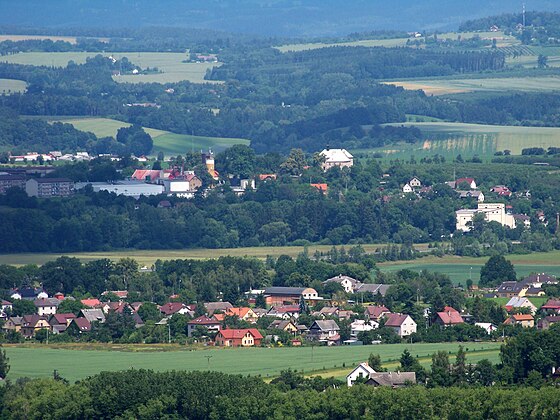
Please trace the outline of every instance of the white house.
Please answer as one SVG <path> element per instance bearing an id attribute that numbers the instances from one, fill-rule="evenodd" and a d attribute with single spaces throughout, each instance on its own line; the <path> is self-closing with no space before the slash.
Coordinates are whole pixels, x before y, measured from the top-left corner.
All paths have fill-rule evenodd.
<path id="1" fill-rule="evenodd" d="M 477 326 L 483 329 L 490 335 L 492 332 L 497 330 L 497 326 L 491 323 L 475 323 L 475 326 Z"/>
<path id="2" fill-rule="evenodd" d="M 328 279 L 323 282 L 323 284 L 333 283 L 337 283 L 341 285 L 346 293 L 353 293 L 361 286 L 361 282 L 351 277 L 345 275 L 339 274 L 340 275 Z"/>
<path id="3" fill-rule="evenodd" d="M 386 319 L 385 326 L 393 329 L 398 336 L 402 337 L 408 336 L 417 332 L 417 324 L 409 315 L 396 313 L 394 314 L 387 314 Z"/>
<path id="4" fill-rule="evenodd" d="M 410 184 L 406 183 L 402 188 L 403 193 L 412 193 L 413 191 L 413 189 Z"/>
<path id="5" fill-rule="evenodd" d="M 506 309 L 511 308 L 511 309 L 520 308 L 528 308 L 531 312 L 532 316 L 533 315 L 537 312 L 537 308 L 530 300 L 525 297 L 512 297 L 505 305 Z"/>
<path id="6" fill-rule="evenodd" d="M 60 302 L 57 298 L 42 298 L 34 300 L 34 305 L 36 306 L 38 315 L 41 316 L 48 315 L 52 315 L 56 314 L 58 306 L 59 306 Z"/>
<path id="7" fill-rule="evenodd" d="M 337 166 L 341 168 L 346 167 L 353 167 L 353 157 L 347 150 L 343 149 L 332 149 L 328 148 L 319 153 L 324 157 L 325 161 L 322 165 L 323 170 L 326 171 L 332 167 Z"/>
<path id="8" fill-rule="evenodd" d="M 353 338 L 357 338 L 357 335 L 361 332 L 365 332 L 370 331 L 379 327 L 378 323 L 374 321 L 370 321 L 360 320 L 358 319 L 353 322 L 352 322 L 350 326 L 351 328 L 351 335 Z"/>
<path id="9" fill-rule="evenodd" d="M 375 370 L 370 367 L 367 362 L 361 363 L 348 374 L 346 378 L 347 382 L 347 386 L 351 388 L 357 379 L 361 377 L 367 380 L 371 373 L 376 373 Z"/>
<path id="10" fill-rule="evenodd" d="M 516 225 L 514 216 L 506 213 L 505 204 L 499 203 L 479 203 L 477 209 L 463 209 L 456 211 L 456 229 L 465 232 L 470 231 L 472 227 L 471 224 L 473 219 L 476 214 L 483 214 L 486 221 L 489 222 L 494 221 L 499 223 L 504 226 L 514 229 Z"/>
<path id="11" fill-rule="evenodd" d="M 484 194 L 480 191 L 476 190 L 472 190 L 468 191 L 457 191 L 458 194 L 459 192 L 460 198 L 464 199 L 469 198 L 476 198 L 478 202 L 484 202 L 485 198 Z"/>
<path id="12" fill-rule="evenodd" d="M 408 183 L 409 186 L 413 188 L 418 188 L 422 186 L 422 184 L 420 180 L 416 177 L 413 177 Z"/>

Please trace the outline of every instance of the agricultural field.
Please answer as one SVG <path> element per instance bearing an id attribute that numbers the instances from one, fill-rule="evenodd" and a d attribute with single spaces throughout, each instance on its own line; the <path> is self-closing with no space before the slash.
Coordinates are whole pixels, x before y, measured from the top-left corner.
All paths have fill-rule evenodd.
<path id="1" fill-rule="evenodd" d="M 101 252 L 56 254 L 44 253 L 0 254 L 0 264 L 7 264 L 19 266 L 29 264 L 35 264 L 40 265 L 64 255 L 78 258 L 84 262 L 106 258 L 116 261 L 122 258 L 133 258 L 141 265 L 151 266 L 156 260 L 187 259 L 204 259 L 217 258 L 222 256 L 245 257 L 253 257 L 263 259 L 270 255 L 287 255 L 296 257 L 306 249 L 302 246 L 284 246 L 282 247 L 256 247 L 221 249 L 193 249 L 171 250 L 134 250 Z M 310 256 L 317 251 L 325 253 L 333 248 L 329 245 L 311 245 L 306 248 Z M 366 252 L 372 253 L 385 245 L 373 244 L 361 245 Z M 427 251 L 427 244 L 419 244 L 414 247 L 420 251 Z"/>
<path id="2" fill-rule="evenodd" d="M 71 44 L 77 44 L 77 37 L 67 36 L 36 35 L 15 35 L 5 34 L 0 36 L 0 42 L 8 41 L 19 42 L 17 41 L 36 40 L 50 40 L 54 42 L 60 41 L 67 42 Z M 109 42 L 109 38 L 91 37 L 86 37 L 89 39 L 95 39 L 102 42 Z"/>
<path id="3" fill-rule="evenodd" d="M 193 83 L 219 83 L 214 81 L 205 81 L 204 77 L 208 69 L 221 65 L 221 63 L 183 63 L 182 61 L 188 58 L 187 53 L 134 52 L 115 53 L 103 52 L 103 56 L 112 56 L 118 59 L 126 56 L 129 61 L 143 68 L 158 68 L 162 73 L 114 76 L 114 81 L 125 83 L 174 83 L 182 81 L 189 81 Z M 0 57 L 0 61 L 5 62 L 38 66 L 43 65 L 57 67 L 65 67 L 70 60 L 78 64 L 85 63 L 87 57 L 93 57 L 99 53 L 89 52 L 25 52 L 12 55 Z"/>
<path id="4" fill-rule="evenodd" d="M 560 90 L 560 77 L 556 76 L 538 76 L 536 77 L 514 77 L 492 78 L 458 79 L 411 80 L 403 81 L 388 81 L 383 83 L 402 87 L 408 90 L 422 90 L 428 95 L 438 96 L 451 94 L 473 92 L 496 92 L 519 91 L 532 92 L 547 91 L 547 92 Z M 536 62 L 537 57 L 533 56 L 523 56 L 514 60 L 519 60 L 519 64 Z M 558 63 L 555 57 L 549 59 L 551 64 Z M 530 65 L 530 67 L 535 67 L 535 65 Z"/>
<path id="5" fill-rule="evenodd" d="M 388 145 L 380 148 L 350 150 L 355 154 L 372 154 L 380 151 L 389 159 L 408 159 L 414 155 L 416 159 L 437 154 L 441 155 L 448 159 L 452 159 L 460 154 L 465 158 L 477 155 L 484 160 L 490 160 L 496 151 L 510 150 L 513 155 L 521 155 L 522 149 L 530 147 L 560 147 L 560 128 L 509 126 L 501 126 L 440 122 L 423 122 L 420 117 L 419 122 L 400 123 L 397 125 L 415 126 L 422 130 L 425 140 L 420 143 L 401 143 Z"/>
<path id="6" fill-rule="evenodd" d="M 12 93 L 20 93 L 24 92 L 27 88 L 27 84 L 25 81 L 12 79 L 0 79 L 0 95 L 8 95 Z"/>
<path id="7" fill-rule="evenodd" d="M 8 345 L 4 346 L 10 361 L 11 368 L 8 378 L 14 380 L 20 377 L 51 377 L 55 368 L 61 376 L 72 382 L 103 371 L 114 371 L 132 368 L 139 369 L 151 369 L 159 371 L 174 370 L 206 370 L 219 371 L 232 374 L 259 375 L 265 377 L 275 377 L 282 370 L 290 368 L 309 374 L 313 373 L 342 378 L 357 364 L 366 360 L 372 352 L 380 355 L 385 365 L 392 370 L 398 367 L 397 361 L 405 348 L 409 349 L 412 355 L 419 357 L 422 364 L 430 366 L 430 354 L 440 350 L 457 353 L 458 343 L 418 343 L 416 344 L 392 344 L 372 346 L 310 347 L 256 348 L 236 349 L 212 348 L 197 350 L 175 346 L 176 351 L 161 351 L 161 346 L 156 346 L 150 351 L 110 351 L 115 348 L 123 350 L 120 346 L 104 345 L 103 350 L 71 350 L 60 348 L 41 346 L 24 347 Z M 497 363 L 500 343 L 462 343 L 467 352 L 467 361 L 474 362 L 485 358 Z M 139 345 L 126 347 L 130 350 L 143 348 Z"/>
<path id="8" fill-rule="evenodd" d="M 276 48 L 282 52 L 295 52 L 337 46 L 344 46 L 355 47 L 359 46 L 366 47 L 401 47 L 406 46 L 407 41 L 413 42 L 417 39 L 413 37 L 411 38 L 399 38 L 381 39 L 361 40 L 348 42 L 332 43 L 304 43 L 284 45 Z M 462 33 L 450 32 L 437 35 L 439 39 L 449 39 L 456 40 L 459 36 L 464 40 L 478 36 L 483 39 L 497 39 L 497 45 L 501 47 L 508 47 L 521 43 L 514 37 L 506 35 L 502 32 L 466 32 Z M 417 38 L 421 40 L 424 38 Z"/>
<path id="9" fill-rule="evenodd" d="M 424 270 L 441 272 L 448 275 L 455 284 L 465 284 L 468 279 L 472 279 L 473 283 L 477 284 L 480 278 L 480 270 L 489 257 L 474 258 L 470 257 L 445 256 L 443 257 L 428 256 L 423 258 L 409 261 L 390 262 L 378 264 L 380 270 L 386 272 L 392 272 L 404 269 L 408 269 L 417 271 Z M 546 253 L 535 253 L 524 255 L 507 255 L 506 258 L 512 262 L 516 271 L 518 277 L 523 277 L 533 273 L 546 273 L 551 275 L 560 277 L 560 251 L 554 251 Z"/>
<path id="10" fill-rule="evenodd" d="M 161 150 L 166 156 L 182 154 L 189 150 L 211 149 L 216 152 L 222 151 L 230 147 L 235 144 L 244 144 L 248 145 L 249 141 L 245 139 L 227 138 L 219 138 L 200 136 L 196 136 L 181 134 L 177 134 L 162 130 L 145 128 L 146 132 L 152 136 L 154 143 L 152 155 L 156 156 Z M 130 124 L 116 120 L 104 118 L 63 117 L 55 120 L 71 124 L 79 130 L 95 133 L 96 137 L 115 137 L 119 128 L 131 126 Z"/>

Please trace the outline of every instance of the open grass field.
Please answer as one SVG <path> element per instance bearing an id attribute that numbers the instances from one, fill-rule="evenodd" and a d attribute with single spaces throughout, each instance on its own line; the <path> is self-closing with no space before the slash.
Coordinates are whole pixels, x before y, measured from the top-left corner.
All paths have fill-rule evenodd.
<path id="1" fill-rule="evenodd" d="M 458 343 L 441 343 L 433 344 L 419 343 L 417 344 L 394 344 L 371 346 L 362 346 L 279 348 L 258 348 L 236 349 L 210 348 L 202 350 L 152 351 L 148 352 L 93 350 L 73 350 L 50 348 L 46 346 L 21 347 L 8 345 L 4 347 L 10 360 L 11 369 L 8 378 L 14 380 L 20 377 L 45 377 L 52 376 L 54 368 L 66 379 L 73 381 L 104 371 L 112 371 L 130 369 L 151 369 L 160 371 L 173 370 L 211 370 L 234 374 L 253 375 L 260 375 L 266 378 L 278 375 L 281 370 L 291 368 L 308 374 L 315 372 L 331 376 L 344 377 L 355 365 L 366 360 L 371 352 L 379 354 L 388 367 L 396 368 L 398 359 L 404 349 L 408 348 L 412 355 L 420 357 L 422 363 L 429 365 L 431 354 L 439 350 L 457 353 Z M 499 343 L 462 343 L 467 351 L 467 361 L 474 362 L 486 358 L 494 362 L 498 362 Z M 111 349 L 111 344 L 105 347 Z M 206 356 L 211 356 L 210 362 Z"/>
<path id="2" fill-rule="evenodd" d="M 513 155 L 521 155 L 522 149 L 530 147 L 540 147 L 547 148 L 553 146 L 560 147 L 560 128 L 508 126 L 498 126 L 474 124 L 439 122 L 409 122 L 403 124 L 409 126 L 413 125 L 421 129 L 426 141 L 419 143 L 403 143 L 387 145 L 381 148 L 363 149 L 357 149 L 351 150 L 352 153 L 371 154 L 377 152 L 385 153 L 387 159 L 408 159 L 414 155 L 416 159 L 426 156 L 432 156 L 438 154 L 450 159 L 460 154 L 464 157 L 470 157 L 477 155 L 482 159 L 490 160 L 496 151 L 510 150 Z"/>
<path id="3" fill-rule="evenodd" d="M 129 83 L 174 83 L 182 81 L 189 81 L 193 83 L 218 83 L 204 80 L 205 73 L 210 68 L 221 65 L 220 63 L 183 63 L 182 61 L 188 58 L 187 53 L 134 52 L 115 53 L 103 52 L 104 56 L 112 56 L 118 59 L 126 56 L 130 61 L 144 69 L 148 67 L 153 68 L 157 67 L 162 73 L 114 76 L 114 80 L 118 82 Z M 26 52 L 12 55 L 0 57 L 1 62 L 41 66 L 66 67 L 69 61 L 79 63 L 85 63 L 87 57 L 91 57 L 99 54 L 90 52 L 65 52 L 61 53 L 55 52 Z"/>
<path id="4" fill-rule="evenodd" d="M 40 35 L 17 35 L 5 34 L 0 36 L 0 42 L 7 41 L 13 41 L 15 42 L 29 40 L 50 40 L 54 42 L 60 41 L 67 42 L 71 44 L 77 44 L 77 37 L 67 36 L 62 36 Z M 109 38 L 102 38 L 96 37 L 92 39 L 96 39 L 102 42 L 109 42 Z"/>
<path id="5" fill-rule="evenodd" d="M 27 89 L 27 84 L 25 81 L 12 79 L 4 79 L 0 78 L 0 95 L 23 92 Z"/>
<path id="6" fill-rule="evenodd" d="M 29 264 L 36 264 L 40 265 L 64 255 L 78 258 L 85 262 L 98 259 L 107 258 L 115 261 L 124 258 L 134 258 L 139 264 L 151 266 L 156 260 L 187 259 L 204 259 L 217 258 L 221 256 L 252 257 L 263 259 L 270 255 L 287 255 L 296 257 L 304 251 L 304 246 L 284 246 L 282 247 L 256 247 L 221 249 L 194 249 L 172 250 L 135 250 L 61 254 L 41 253 L 7 254 L 0 254 L 0 264 L 7 264 L 19 266 Z M 311 245 L 307 248 L 310 256 L 317 251 L 325 253 L 332 249 L 331 245 Z M 361 245 L 366 252 L 372 252 L 385 245 L 372 244 Z M 428 245 L 420 244 L 415 246 L 416 250 L 426 251 Z M 347 246 L 347 250 L 351 247 Z"/>
<path id="7" fill-rule="evenodd" d="M 474 258 L 470 257 L 444 256 L 444 257 L 427 256 L 423 258 L 409 261 L 390 262 L 378 264 L 379 269 L 386 272 L 392 272 L 404 269 L 408 269 L 418 271 L 423 270 L 436 271 L 448 274 L 455 284 L 465 284 L 470 277 L 476 285 L 480 278 L 480 270 L 489 257 Z M 524 255 L 509 255 L 505 257 L 511 261 L 515 268 L 518 277 L 523 277 L 533 273 L 545 273 L 560 277 L 560 251 L 553 251 L 548 253 L 535 253 Z"/>
<path id="8" fill-rule="evenodd" d="M 412 42 L 416 40 L 415 38 L 392 38 L 390 39 L 377 39 L 335 43 L 304 43 L 283 45 L 276 48 L 282 52 L 286 52 L 290 51 L 295 52 L 337 46 L 344 46 L 355 47 L 359 46 L 366 47 L 401 47 L 406 46 L 408 40 Z M 437 35 L 439 39 L 450 39 L 455 40 L 460 36 L 464 40 L 478 36 L 483 39 L 496 39 L 499 47 L 506 47 L 521 44 L 515 37 L 506 35 L 502 32 L 465 32 L 461 33 L 449 32 Z"/>
<path id="9" fill-rule="evenodd" d="M 483 92 L 495 92 L 518 91 L 532 92 L 547 91 L 556 91 L 560 90 L 560 77 L 556 76 L 537 76 L 533 77 L 514 77 L 492 78 L 458 79 L 420 80 L 392 81 L 388 81 L 384 83 L 402 87 L 408 90 L 423 90 L 428 95 L 446 95 L 450 94 L 482 91 Z M 528 68 L 536 66 L 528 64 L 536 61 L 538 57 L 530 56 L 526 56 L 515 59 L 521 64 L 527 63 Z M 549 62 L 553 65 L 556 63 L 560 65 L 557 59 L 552 57 Z"/>
<path id="10" fill-rule="evenodd" d="M 216 152 L 220 152 L 230 147 L 235 144 L 243 144 L 248 145 L 249 141 L 245 139 L 227 138 L 220 138 L 200 136 L 194 136 L 183 134 L 177 134 L 162 130 L 145 128 L 146 132 L 152 136 L 154 143 L 152 155 L 156 156 L 160 150 L 167 156 L 183 154 L 189 150 L 211 149 Z M 121 121 L 105 118 L 62 117 L 55 120 L 71 124 L 79 130 L 95 133 L 94 134 L 98 137 L 116 136 L 118 129 L 131 125 Z"/>

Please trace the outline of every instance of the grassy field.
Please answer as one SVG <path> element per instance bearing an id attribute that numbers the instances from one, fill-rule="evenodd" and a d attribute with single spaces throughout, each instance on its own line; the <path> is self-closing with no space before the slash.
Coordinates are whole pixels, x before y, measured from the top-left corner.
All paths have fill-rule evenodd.
<path id="1" fill-rule="evenodd" d="M 295 52 L 337 46 L 344 46 L 355 47 L 359 46 L 366 47 L 401 47 L 406 46 L 407 40 L 413 42 L 417 38 L 393 38 L 389 39 L 377 39 L 335 43 L 303 43 L 284 45 L 276 48 L 282 52 L 286 52 L 291 51 Z M 500 47 L 506 47 L 519 44 L 520 43 L 515 37 L 506 35 L 502 32 L 465 32 L 461 33 L 450 32 L 437 35 L 439 39 L 449 39 L 456 40 L 460 34 L 462 40 L 470 39 L 477 35 L 483 39 L 492 39 L 496 38 Z M 421 41 L 423 38 L 419 38 Z"/>
<path id="2" fill-rule="evenodd" d="M 439 350 L 455 353 L 458 348 L 458 343 L 444 343 L 430 344 L 421 343 L 417 344 L 399 344 L 368 346 L 360 346 L 285 348 L 258 348 L 236 349 L 210 348 L 203 350 L 156 351 L 144 352 L 93 350 L 72 350 L 51 348 L 44 346 L 27 347 L 5 346 L 10 362 L 11 368 L 8 378 L 12 380 L 22 377 L 43 377 L 52 376 L 54 368 L 66 379 L 73 381 L 104 371 L 126 370 L 132 367 L 136 369 L 171 370 L 211 370 L 234 374 L 253 375 L 261 375 L 266 378 L 275 376 L 282 370 L 289 368 L 303 370 L 307 374 L 314 372 L 344 377 L 357 364 L 366 360 L 371 352 L 379 354 L 388 367 L 396 368 L 396 362 L 404 349 L 408 348 L 412 355 L 421 357 L 421 363 L 428 364 L 430 355 Z M 498 362 L 499 343 L 462 343 L 467 351 L 467 361 L 475 362 L 483 358 Z M 210 362 L 206 356 L 211 356 Z"/>
<path id="3" fill-rule="evenodd" d="M 29 40 L 50 40 L 54 42 L 60 41 L 67 42 L 71 44 L 77 44 L 77 38 L 70 36 L 62 36 L 40 35 L 15 35 L 5 34 L 0 36 L 0 42 L 7 41 L 13 41 L 15 42 Z M 91 37 L 87 37 L 91 39 L 92 38 L 102 42 L 109 42 L 109 38 Z"/>
<path id="4" fill-rule="evenodd" d="M 162 73 L 114 76 L 116 82 L 137 83 L 174 83 L 182 81 L 189 81 L 193 83 L 217 83 L 203 80 L 206 72 L 210 68 L 221 65 L 220 63 L 183 63 L 182 61 L 189 57 L 186 53 L 133 52 L 116 53 L 105 52 L 101 54 L 107 56 L 111 55 L 116 58 L 126 57 L 133 63 L 144 69 L 148 67 L 153 68 L 157 67 Z M 99 54 L 88 52 L 66 52 L 62 53 L 36 52 L 25 52 L 8 56 L 0 57 L 0 61 L 19 64 L 52 66 L 57 67 L 65 67 L 71 60 L 79 64 L 85 62 L 87 57 L 91 57 Z"/>
<path id="5" fill-rule="evenodd" d="M 107 258 L 113 260 L 118 260 L 122 258 L 132 258 L 136 260 L 142 265 L 152 265 L 156 260 L 185 259 L 203 259 L 216 258 L 223 256 L 243 257 L 248 256 L 263 259 L 270 255 L 287 255 L 296 257 L 305 250 L 303 246 L 284 246 L 282 247 L 257 247 L 222 249 L 194 249 L 172 250 L 135 250 L 81 253 L 58 254 L 44 253 L 0 254 L 0 264 L 18 265 L 35 264 L 40 265 L 64 255 L 78 258 L 85 262 L 98 259 Z M 317 251 L 325 253 L 332 249 L 331 245 L 311 245 L 307 248 L 310 256 Z M 372 244 L 361 245 L 366 252 L 372 252 L 385 245 Z M 421 251 L 427 250 L 427 245 L 419 244 L 414 247 Z M 351 247 L 346 246 L 346 251 Z"/>
<path id="6" fill-rule="evenodd" d="M 0 78 L 0 95 L 7 94 L 24 92 L 27 87 L 27 83 L 24 81 L 12 79 L 4 79 Z"/>
<path id="7" fill-rule="evenodd" d="M 363 149 L 355 149 L 350 152 L 354 153 L 371 154 L 377 152 L 383 152 L 389 159 L 402 158 L 408 159 L 413 155 L 417 158 L 439 154 L 451 159 L 460 154 L 464 157 L 471 157 L 476 154 L 483 159 L 489 160 L 496 151 L 510 150 L 513 155 L 520 155 L 523 148 L 532 147 L 540 147 L 547 148 L 552 146 L 560 147 L 560 128 L 508 126 L 498 126 L 474 124 L 435 122 L 408 122 L 403 125 L 413 125 L 421 129 L 426 140 L 421 143 L 406 143 L 392 144 L 381 148 Z"/>
<path id="8" fill-rule="evenodd" d="M 396 81 L 388 81 L 384 83 L 402 87 L 409 90 L 422 90 L 429 95 L 442 95 L 480 91 L 487 92 L 522 91 L 530 92 L 549 91 L 556 91 L 560 90 L 560 77 L 556 76 L 538 76 L 534 77 L 514 77 L 492 78 L 462 79 L 418 80 Z M 538 58 L 532 56 L 518 58 L 520 64 L 529 63 Z M 556 59 L 551 59 L 551 64 L 557 63 Z"/>
<path id="9" fill-rule="evenodd" d="M 230 147 L 235 144 L 244 144 L 248 145 L 249 141 L 245 139 L 227 138 L 220 138 L 200 136 L 194 136 L 183 134 L 177 134 L 162 130 L 146 128 L 145 129 L 153 138 L 154 144 L 152 155 L 157 155 L 161 150 L 166 156 L 182 154 L 189 150 L 211 149 L 216 152 L 222 151 Z M 55 120 L 71 124 L 77 129 L 94 133 L 98 137 L 115 137 L 119 128 L 131 126 L 130 124 L 117 120 L 100 118 L 62 117 Z"/>
<path id="10" fill-rule="evenodd" d="M 409 261 L 390 262 L 378 264 L 378 267 L 385 272 L 392 272 L 404 269 L 408 269 L 418 271 L 423 270 L 436 271 L 448 274 L 455 284 L 465 284 L 470 277 L 476 285 L 480 278 L 480 270 L 489 257 L 474 258 L 468 257 L 445 256 L 441 257 L 428 256 L 420 259 Z M 524 255 L 508 255 L 506 258 L 512 262 L 515 268 L 518 277 L 523 277 L 535 272 L 544 273 L 560 277 L 560 251 L 553 251 L 548 253 L 535 253 Z"/>

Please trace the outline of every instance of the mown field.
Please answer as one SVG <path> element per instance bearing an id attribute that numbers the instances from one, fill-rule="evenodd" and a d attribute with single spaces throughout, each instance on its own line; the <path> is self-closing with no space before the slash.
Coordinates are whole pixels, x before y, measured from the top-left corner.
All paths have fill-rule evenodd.
<path id="1" fill-rule="evenodd" d="M 435 96 L 471 92 L 495 92 L 518 91 L 532 92 L 547 91 L 556 91 L 560 90 L 560 77 L 556 76 L 534 76 L 529 77 L 513 77 L 491 78 L 459 79 L 438 79 L 391 81 L 384 82 L 384 83 L 402 87 L 408 90 L 423 90 L 426 94 Z M 526 63 L 531 67 L 535 66 L 530 64 L 538 58 L 534 56 L 524 56 L 517 59 L 520 65 Z M 553 64 L 558 61 L 555 59 L 551 59 L 550 63 Z"/>
<path id="2" fill-rule="evenodd" d="M 0 78 L 0 95 L 23 92 L 27 89 L 27 84 L 25 81 L 12 79 L 4 79 Z"/>
<path id="3" fill-rule="evenodd" d="M 99 252 L 83 253 L 69 253 L 63 254 L 41 253 L 0 254 L 0 264 L 20 265 L 33 264 L 43 265 L 46 261 L 51 261 L 63 255 L 75 257 L 85 262 L 98 259 L 107 258 L 115 261 L 124 258 L 132 258 L 136 260 L 142 265 L 152 265 L 156 260 L 185 259 L 202 259 L 217 258 L 221 256 L 252 257 L 263 259 L 270 255 L 287 255 L 296 257 L 304 251 L 304 246 L 284 246 L 282 247 L 256 247 L 221 249 L 194 249 L 172 250 L 134 250 Z M 317 251 L 325 253 L 332 249 L 331 245 L 310 245 L 307 249 L 310 256 Z M 374 244 L 361 245 L 366 252 L 372 252 L 385 245 Z M 414 247 L 421 251 L 427 250 L 427 245 L 419 244 Z M 347 250 L 351 247 L 347 245 Z"/>
<path id="4" fill-rule="evenodd" d="M 77 37 L 67 36 L 36 35 L 22 35 L 4 34 L 0 36 L 0 42 L 7 41 L 13 41 L 15 42 L 29 40 L 50 40 L 54 42 L 60 41 L 67 42 L 71 44 L 77 44 Z M 87 37 L 90 39 L 96 39 L 102 42 L 109 42 L 109 38 L 97 37 Z"/>
<path id="5" fill-rule="evenodd" d="M 408 126 L 415 126 L 421 129 L 425 138 L 425 142 L 415 143 L 401 143 L 388 145 L 380 148 L 362 149 L 354 149 L 350 152 L 357 154 L 372 154 L 376 152 L 383 152 L 388 159 L 408 159 L 413 156 L 418 159 L 424 156 L 431 156 L 438 154 L 450 159 L 460 154 L 465 158 L 477 155 L 482 159 L 490 160 L 496 151 L 510 150 L 512 154 L 517 155 L 521 154 L 522 149 L 530 147 L 560 147 L 560 129 L 544 127 L 502 126 L 440 122 L 420 122 L 403 123 Z"/>
<path id="6" fill-rule="evenodd" d="M 443 257 L 428 256 L 423 258 L 409 261 L 390 262 L 377 264 L 381 271 L 392 272 L 404 269 L 408 269 L 417 271 L 424 270 L 428 270 L 434 272 L 441 272 L 447 274 L 455 284 L 461 284 L 465 285 L 468 279 L 472 279 L 473 283 L 477 284 L 480 278 L 480 270 L 489 257 L 474 258 L 470 257 L 445 256 Z M 523 277 L 533 273 L 545 273 L 560 277 L 560 251 L 553 251 L 548 253 L 535 253 L 524 255 L 509 255 L 505 257 L 512 262 L 516 271 L 518 277 Z"/>
<path id="7" fill-rule="evenodd" d="M 407 41 L 413 42 L 417 39 L 404 37 L 402 38 L 378 39 L 362 40 L 346 42 L 332 43 L 323 43 L 319 42 L 311 43 L 298 43 L 279 46 L 276 48 L 282 52 L 294 51 L 295 52 L 337 46 L 344 46 L 355 47 L 359 46 L 366 47 L 401 47 L 406 46 Z M 500 47 L 508 47 L 514 45 L 518 45 L 519 41 L 514 37 L 506 35 L 502 32 L 465 32 L 461 33 L 450 32 L 437 35 L 439 39 L 450 39 L 455 40 L 460 36 L 464 40 L 478 36 L 483 39 L 492 39 L 496 38 Z"/>
<path id="8" fill-rule="evenodd" d="M 115 53 L 103 52 L 103 56 L 112 56 L 118 59 L 126 56 L 130 61 L 143 69 L 157 67 L 162 73 L 114 76 L 114 80 L 118 82 L 135 83 L 174 83 L 182 81 L 189 81 L 193 83 L 217 83 L 210 81 L 205 81 L 204 77 L 208 69 L 222 64 L 218 63 L 183 63 L 182 61 L 188 58 L 188 53 L 133 52 Z M 87 57 L 92 57 L 98 54 L 90 52 L 25 52 L 18 54 L 0 57 L 1 62 L 41 66 L 66 67 L 69 61 L 73 61 L 78 64 L 85 63 Z"/>
<path id="9" fill-rule="evenodd" d="M 160 371 L 173 370 L 211 370 L 234 374 L 257 375 L 272 377 L 289 368 L 302 370 L 307 374 L 314 372 L 330 376 L 344 377 L 355 365 L 366 360 L 371 352 L 379 354 L 389 368 L 396 369 L 398 360 L 404 349 L 408 348 L 412 355 L 420 357 L 421 364 L 430 365 L 430 354 L 440 350 L 457 353 L 458 343 L 439 343 L 433 344 L 419 343 L 417 344 L 394 344 L 371 346 L 361 346 L 282 348 L 258 348 L 236 349 L 210 348 L 203 350 L 193 350 L 161 351 L 161 346 L 155 346 L 153 351 L 72 350 L 51 348 L 44 346 L 25 347 L 8 345 L 4 347 L 10 360 L 11 369 L 8 378 L 14 380 L 20 377 L 47 377 L 52 375 L 55 369 L 66 379 L 73 381 L 104 371 L 112 371 L 130 369 L 151 369 Z M 474 362 L 486 358 L 494 362 L 498 361 L 499 343 L 462 343 L 467 351 L 467 361 Z M 128 346 L 129 350 L 142 348 L 147 346 Z M 110 350 L 113 346 L 107 344 L 104 348 Z"/>
<path id="10" fill-rule="evenodd" d="M 154 143 L 152 155 L 156 156 L 161 151 L 167 156 L 174 156 L 180 154 L 184 154 L 188 151 L 193 150 L 198 151 L 211 148 L 213 151 L 218 152 L 225 150 L 235 144 L 244 144 L 248 145 L 249 141 L 245 139 L 208 137 L 204 136 L 195 136 L 183 134 L 177 134 L 162 130 L 147 128 L 144 129 L 152 136 Z M 121 121 L 105 118 L 62 117 L 55 120 L 71 124 L 77 129 L 94 133 L 98 137 L 115 137 L 119 128 L 131 126 L 129 124 Z"/>

